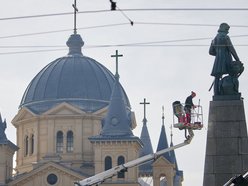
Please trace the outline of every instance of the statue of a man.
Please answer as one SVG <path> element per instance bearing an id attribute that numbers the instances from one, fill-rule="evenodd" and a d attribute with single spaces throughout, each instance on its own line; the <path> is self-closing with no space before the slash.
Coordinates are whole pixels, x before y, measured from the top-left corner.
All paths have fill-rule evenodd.
<path id="1" fill-rule="evenodd" d="M 230 72 L 230 68 L 232 61 L 232 56 L 236 61 L 240 61 L 238 56 L 236 52 L 228 35 L 230 26 L 226 23 L 223 23 L 219 25 L 218 33 L 214 39 L 213 39 L 209 50 L 209 54 L 215 56 L 215 59 L 211 75 L 215 77 L 214 84 L 214 95 L 220 95 L 220 80 L 224 74 L 229 74 Z"/>

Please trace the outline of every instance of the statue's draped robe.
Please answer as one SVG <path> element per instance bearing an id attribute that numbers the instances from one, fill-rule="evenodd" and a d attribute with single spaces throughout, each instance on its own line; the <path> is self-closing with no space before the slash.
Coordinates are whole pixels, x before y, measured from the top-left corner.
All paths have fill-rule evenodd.
<path id="1" fill-rule="evenodd" d="M 216 56 L 211 74 L 212 76 L 219 77 L 223 75 L 224 74 L 228 74 L 229 72 L 230 65 L 232 61 L 232 52 L 234 49 L 230 39 L 226 34 L 222 33 L 218 33 L 216 37 L 214 38 L 213 43 L 215 52 L 215 56 Z"/>

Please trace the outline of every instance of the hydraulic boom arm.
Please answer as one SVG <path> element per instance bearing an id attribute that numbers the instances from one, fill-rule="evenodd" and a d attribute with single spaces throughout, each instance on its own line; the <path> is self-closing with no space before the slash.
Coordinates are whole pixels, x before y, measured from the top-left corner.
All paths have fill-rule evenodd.
<path id="1" fill-rule="evenodd" d="M 224 186 L 244 186 L 248 185 L 248 172 L 247 172 L 242 175 L 235 176 L 231 178 L 228 182 L 223 185 Z"/>

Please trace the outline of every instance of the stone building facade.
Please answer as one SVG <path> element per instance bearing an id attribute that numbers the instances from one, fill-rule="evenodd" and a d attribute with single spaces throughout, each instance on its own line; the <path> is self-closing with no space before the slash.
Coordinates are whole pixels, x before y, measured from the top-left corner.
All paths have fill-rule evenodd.
<path id="1" fill-rule="evenodd" d="M 74 185 L 74 181 L 79 181 L 115 166 L 136 159 L 140 157 L 142 149 L 147 145 L 145 140 L 134 135 L 132 131 L 137 126 L 134 112 L 131 109 L 128 97 L 120 83 L 118 72 L 114 75 L 105 67 L 93 59 L 82 55 L 81 48 L 84 44 L 80 35 L 73 33 L 67 42 L 69 49 L 68 55 L 54 60 L 41 70 L 33 79 L 28 86 L 21 101 L 18 112 L 12 121 L 17 131 L 17 144 L 15 145 L 7 140 L 6 136 L 2 135 L 5 140 L 1 138 L 0 143 L 0 186 L 52 186 Z M 124 173 L 120 173 L 116 176 L 105 181 L 104 185 L 128 185 L 132 186 L 140 185 L 139 181 L 140 171 L 138 167 L 134 167 Z M 165 171 L 162 171 L 164 176 L 169 176 L 171 180 L 166 184 L 169 186 L 179 186 L 172 181 L 176 175 L 176 163 L 162 157 L 155 162 L 152 166 L 169 170 Z M 15 151 L 17 151 L 15 173 L 12 177 L 13 161 L 13 156 Z M 144 152 L 143 155 L 154 152 Z M 156 178 L 160 179 L 160 175 L 156 175 Z M 156 186 L 160 183 L 154 182 Z M 159 166 L 160 162 L 164 162 Z"/>

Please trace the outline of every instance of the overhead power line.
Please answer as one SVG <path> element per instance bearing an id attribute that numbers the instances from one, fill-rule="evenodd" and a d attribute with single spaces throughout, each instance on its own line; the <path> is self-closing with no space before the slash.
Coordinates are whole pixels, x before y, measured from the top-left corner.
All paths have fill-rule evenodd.
<path id="1" fill-rule="evenodd" d="M 145 8 L 141 9 L 123 9 L 123 11 L 247 11 L 248 9 L 248 8 Z"/>
<path id="2" fill-rule="evenodd" d="M 209 45 L 205 44 L 134 44 L 130 43 L 132 44 L 122 44 L 104 45 L 87 45 L 83 48 L 85 49 L 98 48 L 103 48 L 120 47 L 209 47 Z M 8 52 L 4 52 L 0 53 L 0 55 L 6 55 L 17 54 L 32 53 L 49 52 L 60 51 L 64 51 L 69 49 L 66 47 L 62 47 L 64 48 L 56 49 L 48 49 L 40 50 L 22 51 Z M 248 44 L 237 44 L 234 46 L 247 47 L 248 45 Z M 0 48 L 3 47 L 5 46 L 0 46 Z M 152 42 L 147 42 L 150 43 Z M 59 47 L 61 47 L 60 45 Z"/>
<path id="3" fill-rule="evenodd" d="M 135 12 L 144 11 L 247 11 L 248 9 L 248 8 L 144 8 L 142 9 L 122 9 L 121 11 L 125 12 L 126 11 L 137 11 Z M 0 21 L 8 20 L 25 19 L 35 18 L 46 17 L 56 16 L 71 15 L 74 13 L 72 12 L 66 12 L 62 13 L 58 13 L 44 14 L 34 15 L 22 16 L 10 17 L 0 18 Z M 93 10 L 89 11 L 78 11 L 78 14 L 83 14 L 98 13 L 109 12 L 113 12 L 110 10 Z"/>
<path id="4" fill-rule="evenodd" d="M 20 34 L 5 36 L 0 36 L 0 39 L 5 39 L 9 38 L 20 37 L 31 36 L 36 35 L 49 34 L 54 33 L 65 32 L 72 31 L 72 29 L 64 29 L 60 30 L 48 31 L 40 32 L 32 33 Z M 104 25 L 92 26 L 77 28 L 77 30 L 86 29 L 102 28 L 105 27 L 112 27 L 116 26 L 129 25 L 129 23 L 117 23 L 115 24 L 110 24 Z"/>
<path id="5" fill-rule="evenodd" d="M 201 24 L 195 23 L 197 24 L 191 23 L 171 23 L 153 22 L 141 22 L 137 21 L 139 22 L 134 22 L 134 25 L 148 25 L 167 26 L 208 26 L 218 27 L 220 25 L 214 24 Z M 63 32 L 68 32 L 73 30 L 71 29 L 63 29 L 61 30 L 57 30 L 40 32 L 30 33 L 20 34 L 4 36 L 0 36 L 0 39 L 14 38 L 19 37 L 23 37 L 37 35 L 49 34 Z M 92 26 L 85 27 L 81 27 L 77 28 L 77 30 L 103 28 L 119 26 L 130 25 L 129 23 L 115 23 L 113 24 L 108 24 Z M 248 26 L 246 25 L 231 25 L 231 27 L 239 27 L 248 28 Z"/>
<path id="6" fill-rule="evenodd" d="M 90 46 L 90 45 L 83 47 L 86 48 L 101 48 L 118 47 L 208 47 L 211 45 L 203 44 L 146 44 L 148 45 L 144 44 L 132 44 L 128 45 L 119 44 L 115 45 L 94 45 Z M 248 46 L 248 44 L 243 44 L 237 45 L 237 44 L 234 46 Z"/>
<path id="7" fill-rule="evenodd" d="M 7 48 L 5 49 L 10 48 L 56 48 L 65 47 L 65 45 L 53 45 L 55 46 L 49 45 L 38 45 L 40 46 L 36 45 L 13 45 L 9 46 L 11 45 L 7 45 L 3 46 L 5 45 L 0 45 L 0 48 Z"/>
<path id="8" fill-rule="evenodd" d="M 154 45 L 160 46 L 164 46 L 161 44 L 168 43 L 175 43 L 184 42 L 195 41 L 210 40 L 213 38 L 211 37 L 204 37 L 202 38 L 194 38 L 182 39 L 168 40 L 152 41 L 144 42 L 126 43 L 121 44 L 105 45 L 85 45 L 84 48 L 91 48 L 104 47 L 108 47 L 125 46 L 156 46 Z M 54 48 L 65 47 L 65 45 L 39 45 L 41 46 L 35 45 L 4 45 L 0 45 L 0 48 Z M 231 37 L 233 38 L 244 37 L 248 37 L 248 35 L 232 35 Z M 196 44 L 188 44 L 186 45 L 174 45 L 177 46 L 199 46 Z M 201 46 L 209 46 L 207 45 L 198 45 Z M 245 45 L 239 45 L 242 46 L 247 46 Z"/>
<path id="9" fill-rule="evenodd" d="M 50 50 L 38 50 L 26 51 L 22 51 L 8 52 L 1 52 L 0 55 L 6 55 L 17 54 L 32 53 L 47 52 L 58 51 L 65 50 L 67 49 L 54 49 Z"/>
<path id="10" fill-rule="evenodd" d="M 153 25 L 168 26 L 195 26 L 199 27 L 197 26 L 212 27 L 219 27 L 219 24 L 210 24 L 194 23 L 171 23 L 155 22 L 142 22 L 138 21 L 134 23 L 137 25 L 137 24 L 142 25 Z M 248 26 L 246 25 L 231 25 L 231 27 L 241 27 L 248 28 Z"/>

